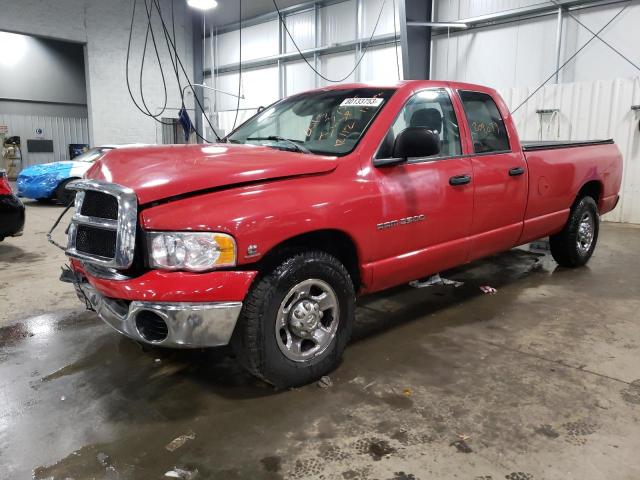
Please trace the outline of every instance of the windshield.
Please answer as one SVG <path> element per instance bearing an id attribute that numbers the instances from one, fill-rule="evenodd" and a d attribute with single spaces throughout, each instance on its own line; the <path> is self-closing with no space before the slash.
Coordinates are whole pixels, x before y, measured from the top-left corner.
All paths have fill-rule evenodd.
<path id="1" fill-rule="evenodd" d="M 301 94 L 280 101 L 253 117 L 229 135 L 226 140 L 233 143 L 245 143 L 265 145 L 285 150 L 331 155 L 345 155 L 353 150 L 374 118 L 381 110 L 395 91 L 394 89 L 368 88 L 316 91 Z"/>
<path id="2" fill-rule="evenodd" d="M 74 158 L 73 157 L 73 161 L 80 162 L 93 162 L 99 158 L 102 154 L 111 149 L 107 148 L 93 148 L 88 150 L 80 155 Z"/>

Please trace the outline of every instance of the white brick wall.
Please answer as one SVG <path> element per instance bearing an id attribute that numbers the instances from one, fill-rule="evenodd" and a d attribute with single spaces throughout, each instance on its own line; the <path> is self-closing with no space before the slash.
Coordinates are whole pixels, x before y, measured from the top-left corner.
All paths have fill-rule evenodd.
<path id="1" fill-rule="evenodd" d="M 89 123 L 92 144 L 140 142 L 145 143 L 156 143 L 162 141 L 157 136 L 159 131 L 154 120 L 144 116 L 135 108 L 128 94 L 125 79 L 125 64 L 129 29 L 133 4 L 132 0 L 19 0 L 0 0 L 0 30 L 84 43 L 88 91 Z M 191 14 L 184 1 L 175 0 L 177 47 L 186 70 L 193 81 L 193 64 Z M 150 40 L 144 75 L 145 99 L 153 112 L 164 103 L 162 84 L 153 49 Z M 130 79 L 135 96 L 139 99 L 139 69 L 147 16 L 143 14 L 144 2 L 138 2 L 132 49 Z M 156 22 L 156 39 L 165 70 L 168 92 L 167 107 L 180 108 L 180 98 L 175 77 L 170 67 L 169 55 L 163 36 L 158 37 L 162 28 Z M 171 0 L 159 0 L 166 20 L 170 20 Z M 176 116 L 176 110 L 170 110 L 166 115 Z"/>

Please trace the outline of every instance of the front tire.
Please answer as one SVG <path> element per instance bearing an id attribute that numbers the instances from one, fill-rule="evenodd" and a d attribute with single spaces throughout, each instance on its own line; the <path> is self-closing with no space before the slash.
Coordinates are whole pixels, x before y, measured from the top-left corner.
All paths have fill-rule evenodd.
<path id="1" fill-rule="evenodd" d="M 68 179 L 60 183 L 56 189 L 55 196 L 58 202 L 63 205 L 67 206 L 74 201 L 76 192 L 71 190 L 67 190 L 66 187 L 70 182 L 76 180 L 75 178 L 73 179 Z"/>
<path id="2" fill-rule="evenodd" d="M 599 219 L 596 202 L 592 197 L 586 196 L 578 201 L 571 210 L 569 218 L 565 226 L 561 232 L 550 237 L 550 245 L 551 253 L 556 262 L 564 267 L 575 268 L 585 265 L 591 257 L 596 246 L 599 230 Z"/>
<path id="3" fill-rule="evenodd" d="M 269 383 L 281 388 L 300 386 L 316 380 L 334 370 L 338 365 L 351 333 L 355 309 L 355 292 L 351 278 L 344 266 L 334 256 L 318 251 L 298 253 L 288 258 L 254 285 L 247 296 L 231 345 L 240 363 L 252 373 Z"/>

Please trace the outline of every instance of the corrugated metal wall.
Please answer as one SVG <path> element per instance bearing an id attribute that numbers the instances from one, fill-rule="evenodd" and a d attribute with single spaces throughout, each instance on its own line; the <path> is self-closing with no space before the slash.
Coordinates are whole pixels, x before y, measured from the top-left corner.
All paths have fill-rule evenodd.
<path id="1" fill-rule="evenodd" d="M 235 109 L 234 111 L 230 111 L 218 112 L 215 114 L 217 117 L 219 128 L 228 133 L 232 131 L 233 126 L 236 115 Z M 245 110 L 240 110 L 237 117 L 236 126 L 241 124 L 252 116 L 256 113 L 257 109 L 249 109 Z"/>
<path id="2" fill-rule="evenodd" d="M 256 68 L 243 68 L 241 93 L 246 97 L 240 103 L 238 123 L 254 113 L 258 106 L 267 106 L 281 97 L 322 86 L 328 83 L 315 75 L 308 65 L 297 57 L 278 62 L 273 58 L 281 53 L 294 52 L 295 48 L 288 36 L 284 35 L 282 45 L 278 36 L 278 19 L 242 28 L 242 61 L 264 59 L 265 64 Z M 313 9 L 286 15 L 285 21 L 291 34 L 300 48 L 305 49 L 335 45 L 360 39 L 369 40 L 380 14 L 374 37 L 394 33 L 394 28 L 399 32 L 398 14 L 394 14 L 394 5 L 400 3 L 389 0 L 345 0 L 318 7 L 317 14 Z M 400 46 L 396 50 L 394 40 L 386 43 L 369 48 L 359 66 L 345 81 L 396 82 L 402 61 L 397 62 L 396 55 L 401 58 Z M 239 55 L 239 34 L 238 29 L 216 35 L 211 35 L 205 45 L 204 62 L 205 70 L 213 64 L 218 68 L 224 68 L 237 63 Z M 341 78 L 350 72 L 362 52 L 360 48 L 353 47 L 345 51 L 320 54 L 318 61 L 318 68 L 322 74 L 332 79 Z M 205 103 L 212 112 L 212 118 L 218 122 L 218 127 L 228 133 L 234 122 L 237 99 L 221 92 L 204 91 Z M 205 83 L 228 93 L 237 93 L 239 76 L 237 70 L 204 77 Z"/>
<path id="3" fill-rule="evenodd" d="M 22 168 L 30 165 L 65 160 L 69 160 L 68 147 L 69 143 L 89 143 L 88 123 L 87 118 L 61 117 L 28 115 L 4 114 L 0 112 L 0 125 L 8 125 L 8 136 L 20 136 L 23 156 Z M 53 140 L 54 153 L 29 153 L 27 149 L 27 139 L 37 139 L 36 131 L 40 127 L 43 131 L 42 139 Z"/>
<path id="4" fill-rule="evenodd" d="M 505 88 L 540 84 L 555 70 L 557 18 L 552 16 L 527 20 L 523 20 L 505 25 L 462 32 L 452 32 L 450 38 L 445 34 L 432 37 L 432 59 L 433 79 L 461 81 L 486 85 L 496 88 Z"/>
<path id="5" fill-rule="evenodd" d="M 452 80 L 483 84 L 496 88 L 506 88 L 540 84 L 556 70 L 557 14 L 552 14 L 525 20 L 514 19 L 506 23 L 467 30 L 446 32 L 434 36 L 432 46 L 432 75 L 434 79 Z M 592 33 L 578 23 L 576 19 L 594 32 L 598 32 L 626 6 L 626 10 L 600 33 L 600 37 L 636 64 L 640 62 L 637 47 L 640 43 L 640 2 L 635 0 L 628 4 L 622 2 L 572 11 L 573 18 L 565 14 L 563 18 L 560 51 L 561 64 L 592 38 Z M 565 83 L 629 77 L 638 75 L 638 70 L 599 39 L 595 39 L 559 72 L 559 81 Z M 435 4 L 438 21 L 450 21 L 455 19 L 508 10 L 529 4 L 546 3 L 532 0 L 438 0 Z"/>
<path id="6" fill-rule="evenodd" d="M 547 3 L 549 0 L 438 0 L 434 3 L 435 7 L 435 17 L 437 21 L 444 22 L 456 20 L 462 18 L 469 18 L 518 8 Z"/>
<path id="7" fill-rule="evenodd" d="M 550 85 L 543 88 L 513 116 L 521 138 L 528 140 L 536 139 L 553 140 L 573 140 L 607 138 L 613 138 L 620 149 L 624 159 L 624 170 L 620 204 L 615 210 L 602 219 L 610 221 L 640 224 L 640 112 L 630 110 L 631 106 L 640 104 L 640 77 Z M 519 87 L 500 91 L 512 111 L 531 93 L 532 89 Z M 536 114 L 537 109 L 560 109 L 557 114 Z"/>

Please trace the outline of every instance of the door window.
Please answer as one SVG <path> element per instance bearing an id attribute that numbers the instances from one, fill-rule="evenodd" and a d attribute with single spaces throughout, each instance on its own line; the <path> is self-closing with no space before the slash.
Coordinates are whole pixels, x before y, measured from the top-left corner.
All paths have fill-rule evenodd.
<path id="1" fill-rule="evenodd" d="M 437 158 L 457 156 L 461 154 L 461 148 L 458 124 L 449 95 L 444 89 L 433 89 L 420 91 L 410 98 L 404 106 L 386 136 L 377 154 L 377 158 L 391 158 L 396 137 L 400 132 L 409 127 L 425 127 L 440 137 L 441 145 L 440 153 L 428 158 Z"/>
<path id="2" fill-rule="evenodd" d="M 459 93 L 468 122 L 473 143 L 474 153 L 480 153 L 501 152 L 510 151 L 509 141 L 503 119 L 493 99 L 490 95 L 484 93 L 468 91 L 460 91 Z"/>

